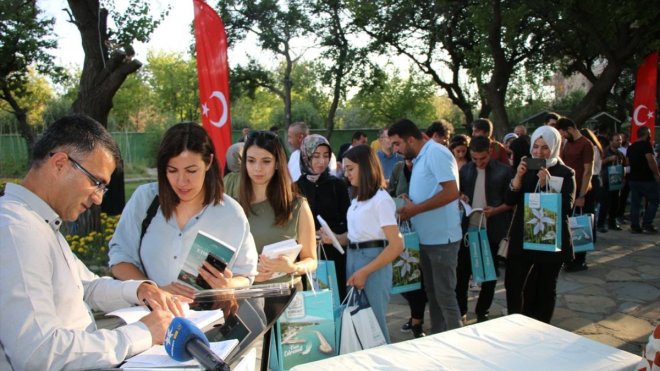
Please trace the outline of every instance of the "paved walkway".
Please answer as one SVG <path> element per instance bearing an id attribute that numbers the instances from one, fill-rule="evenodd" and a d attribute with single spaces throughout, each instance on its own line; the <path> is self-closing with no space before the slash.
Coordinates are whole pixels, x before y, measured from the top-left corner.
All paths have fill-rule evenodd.
<path id="1" fill-rule="evenodd" d="M 660 321 L 660 235 L 631 234 L 628 226 L 623 225 L 624 231 L 612 231 L 598 235 L 597 251 L 591 252 L 587 255 L 588 270 L 579 272 L 569 273 L 562 271 L 559 275 L 557 304 L 551 324 L 558 327 L 626 351 L 639 355 L 652 330 Z M 413 338 L 412 333 L 402 333 L 399 328 L 410 317 L 407 303 L 400 295 L 396 295 L 391 301 L 387 317 L 389 330 L 393 343 Z M 490 316 L 495 318 L 506 314 L 506 300 L 502 273 L 497 285 L 495 297 Z M 473 311 L 478 292 L 470 292 L 469 311 Z M 468 312 L 468 325 L 475 322 L 476 318 L 473 312 Z M 426 310 L 424 330 L 428 330 L 431 324 Z M 660 218 L 656 218 L 656 226 L 660 226 Z"/>

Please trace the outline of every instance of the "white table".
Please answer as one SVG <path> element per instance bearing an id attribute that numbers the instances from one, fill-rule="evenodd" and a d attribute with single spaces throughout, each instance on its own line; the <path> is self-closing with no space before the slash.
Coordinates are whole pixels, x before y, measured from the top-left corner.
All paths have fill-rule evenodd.
<path id="1" fill-rule="evenodd" d="M 640 361 L 641 357 L 586 338 L 519 314 L 515 314 L 434 335 L 335 357 L 294 367 L 291 371 L 350 370 L 538 370 L 612 370 L 631 369 Z"/>

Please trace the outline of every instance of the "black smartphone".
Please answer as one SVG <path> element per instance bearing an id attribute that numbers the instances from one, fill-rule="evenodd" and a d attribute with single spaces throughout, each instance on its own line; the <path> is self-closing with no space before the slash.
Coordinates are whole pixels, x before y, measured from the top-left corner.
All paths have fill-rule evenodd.
<path id="1" fill-rule="evenodd" d="M 534 158 L 527 157 L 523 159 L 526 162 L 528 171 L 529 170 L 539 170 L 544 167 L 546 166 L 546 159 Z"/>
<path id="2" fill-rule="evenodd" d="M 211 264 L 215 268 L 221 272 L 225 272 L 224 271 L 227 265 L 224 261 L 213 254 L 209 253 L 205 260 Z M 211 289 L 210 285 L 198 274 L 195 281 L 196 284 L 205 289 Z"/>

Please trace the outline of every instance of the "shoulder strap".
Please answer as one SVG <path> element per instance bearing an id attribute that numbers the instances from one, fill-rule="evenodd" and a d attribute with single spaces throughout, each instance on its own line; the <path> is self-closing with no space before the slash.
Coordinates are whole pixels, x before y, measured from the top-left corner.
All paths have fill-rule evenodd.
<path id="1" fill-rule="evenodd" d="M 144 236 L 153 218 L 157 212 L 159 205 L 159 197 L 160 196 L 156 195 L 147 210 L 145 218 L 142 222 L 141 227 L 141 231 L 138 248 L 138 257 L 139 257 L 142 270 L 148 278 L 148 276 L 142 258 L 141 254 L 142 242 Z"/>

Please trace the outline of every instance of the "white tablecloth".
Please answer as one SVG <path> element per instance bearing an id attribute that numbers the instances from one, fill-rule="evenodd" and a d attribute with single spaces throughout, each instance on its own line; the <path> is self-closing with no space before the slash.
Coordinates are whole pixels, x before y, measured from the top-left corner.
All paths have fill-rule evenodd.
<path id="1" fill-rule="evenodd" d="M 434 335 L 362 351 L 296 366 L 292 370 L 298 371 L 311 370 L 315 371 L 328 370 L 336 371 L 355 370 L 548 370 L 612 370 L 631 369 L 640 361 L 641 357 L 589 339 L 518 314 L 514 314 L 454 330 Z"/>

